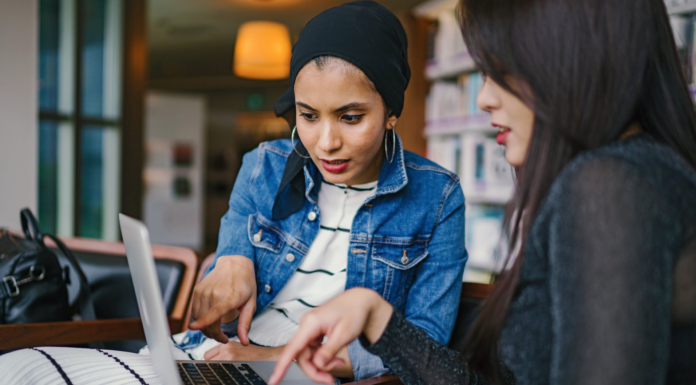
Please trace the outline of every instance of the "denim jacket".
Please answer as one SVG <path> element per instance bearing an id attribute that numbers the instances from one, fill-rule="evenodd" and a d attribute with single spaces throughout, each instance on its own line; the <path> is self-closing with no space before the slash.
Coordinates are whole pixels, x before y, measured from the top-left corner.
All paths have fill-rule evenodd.
<path id="1" fill-rule="evenodd" d="M 464 242 L 464 196 L 457 176 L 426 159 L 404 150 L 399 138 L 395 157 L 391 163 L 384 161 L 381 168 L 375 196 L 367 199 L 355 216 L 351 230 L 348 257 L 346 288 L 365 287 L 375 290 L 406 316 L 410 322 L 424 330 L 439 343 L 446 344 L 450 338 L 458 308 L 464 266 L 467 258 Z M 264 310 L 281 290 L 302 262 L 319 230 L 321 214 L 316 204 L 322 176 L 311 161 L 304 167 L 306 200 L 299 211 L 280 221 L 271 220 L 272 207 L 288 156 L 294 150 L 289 139 L 263 143 L 245 156 L 230 199 L 230 208 L 221 221 L 217 256 L 240 255 L 250 258 L 256 268 L 257 300 L 257 314 Z M 348 349 L 356 381 L 388 372 L 380 358 L 368 352 L 355 340 Z M 202 333 L 190 331 L 182 348 L 189 348 L 200 343 Z M 295 258 L 285 258 L 291 253 Z"/>

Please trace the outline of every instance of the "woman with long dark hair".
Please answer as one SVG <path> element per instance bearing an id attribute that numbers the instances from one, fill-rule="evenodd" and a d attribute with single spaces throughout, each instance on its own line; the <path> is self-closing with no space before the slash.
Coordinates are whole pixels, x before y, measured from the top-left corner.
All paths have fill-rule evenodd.
<path id="1" fill-rule="evenodd" d="M 663 0 L 461 0 L 459 11 L 462 30 L 470 51 L 487 78 L 477 100 L 480 107 L 491 113 L 491 123 L 499 128 L 498 141 L 506 146 L 506 159 L 517 168 L 518 185 L 505 217 L 511 257 L 460 351 L 454 351 L 434 342 L 368 289 L 352 289 L 305 316 L 298 333 L 285 350 L 273 380 L 277 381 L 293 357 L 313 379 L 329 383 L 329 370 L 340 363 L 335 350 L 360 336 L 361 344 L 380 357 L 406 383 L 461 384 L 696 384 L 696 115 L 675 45 Z"/>

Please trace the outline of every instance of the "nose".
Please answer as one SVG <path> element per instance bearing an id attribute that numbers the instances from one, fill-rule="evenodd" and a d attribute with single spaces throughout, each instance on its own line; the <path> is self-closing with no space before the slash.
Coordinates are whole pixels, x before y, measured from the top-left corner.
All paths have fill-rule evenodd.
<path id="1" fill-rule="evenodd" d="M 477 98 L 477 104 L 480 109 L 484 111 L 491 112 L 496 109 L 500 107 L 500 100 L 497 95 L 495 91 L 495 83 L 489 78 L 491 77 L 486 77 L 482 87 L 479 91 Z"/>
<path id="2" fill-rule="evenodd" d="M 342 140 L 340 132 L 340 128 L 335 125 L 329 122 L 322 127 L 318 144 L 319 149 L 325 153 L 330 154 L 335 152 L 339 150 L 342 146 Z"/>

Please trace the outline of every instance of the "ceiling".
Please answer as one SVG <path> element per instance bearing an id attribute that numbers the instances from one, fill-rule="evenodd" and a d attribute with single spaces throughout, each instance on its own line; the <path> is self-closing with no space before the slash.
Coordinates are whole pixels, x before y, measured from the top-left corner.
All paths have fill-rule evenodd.
<path id="1" fill-rule="evenodd" d="M 148 19 L 148 29 L 150 69 L 150 83 L 153 88 L 189 90 L 209 90 L 250 87 L 287 85 L 287 81 L 253 81 L 238 78 L 232 75 L 232 57 L 237 29 L 243 22 L 253 20 L 264 20 L 280 22 L 288 26 L 294 38 L 312 17 L 324 10 L 348 2 L 344 0 L 149 0 Z M 396 13 L 410 10 L 425 0 L 376 0 Z"/>

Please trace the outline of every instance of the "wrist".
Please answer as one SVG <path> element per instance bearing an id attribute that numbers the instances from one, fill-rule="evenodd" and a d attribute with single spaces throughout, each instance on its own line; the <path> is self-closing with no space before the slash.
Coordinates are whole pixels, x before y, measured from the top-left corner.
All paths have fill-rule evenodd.
<path id="1" fill-rule="evenodd" d="M 253 265 L 250 258 L 240 255 L 227 255 L 217 258 L 216 265 L 221 265 L 219 264 L 226 265 Z"/>
<path id="2" fill-rule="evenodd" d="M 369 342 L 372 344 L 376 343 L 382 336 L 391 318 L 393 311 L 393 306 L 378 294 L 372 291 L 371 298 L 369 302 L 368 318 L 363 333 Z"/>
<path id="3" fill-rule="evenodd" d="M 254 293 L 256 289 L 255 270 L 254 265 L 250 258 L 240 255 L 230 255 L 219 257 L 216 262 L 216 270 L 218 266 L 223 274 L 234 278 L 235 285 L 243 284 L 250 288 L 251 288 Z"/>
<path id="4" fill-rule="evenodd" d="M 250 273 L 253 275 L 255 271 L 253 263 L 250 258 L 240 255 L 229 255 L 219 257 L 216 262 L 216 267 L 220 266 L 225 269 L 233 271 L 236 273 Z"/>

